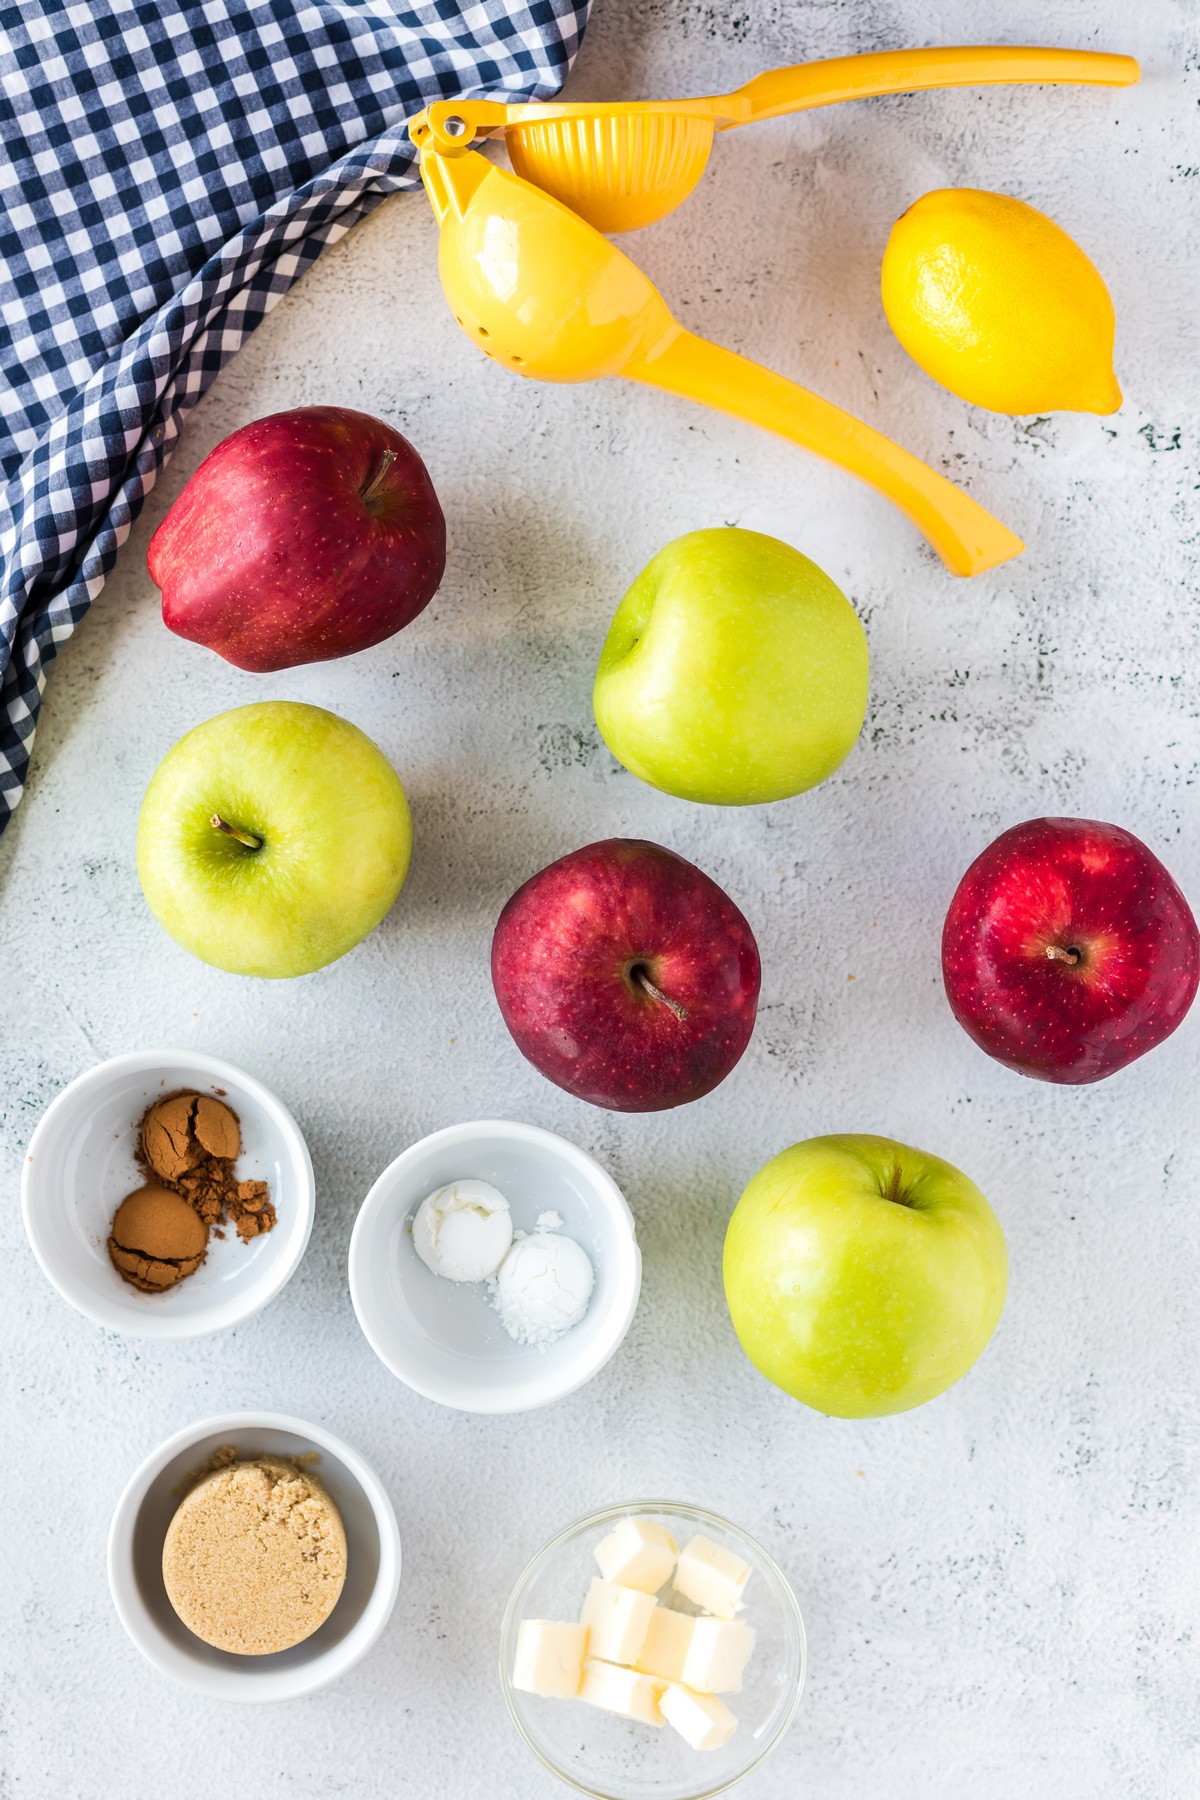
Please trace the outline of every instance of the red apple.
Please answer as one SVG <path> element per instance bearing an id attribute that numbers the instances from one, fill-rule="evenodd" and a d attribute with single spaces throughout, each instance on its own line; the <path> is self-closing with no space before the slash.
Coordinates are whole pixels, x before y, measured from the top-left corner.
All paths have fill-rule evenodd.
<path id="1" fill-rule="evenodd" d="M 946 992 L 956 1019 L 983 1050 L 1020 1073 L 1059 1083 L 1084 1084 L 1111 1074 L 1159 1044 L 1180 1025 L 1194 999 L 1200 977 L 1200 935 L 1188 903 L 1165 867 L 1141 841 L 1120 827 L 1086 820 L 1043 818 L 1017 825 L 1002 834 L 972 863 L 952 899 L 942 934 L 942 965 Z"/>
<path id="2" fill-rule="evenodd" d="M 729 897 L 702 871 L 668 849 L 641 840 L 613 839 L 586 846 L 543 869 L 515 892 L 498 919 L 491 951 L 492 978 L 501 1013 L 521 1052 L 552 1082 L 594 1105 L 630 1112 L 662 1110 L 699 1098 L 719 1084 L 742 1056 L 753 1031 L 760 984 L 760 961 L 751 927 Z"/>
<path id="3" fill-rule="evenodd" d="M 162 591 L 164 623 L 178 635 L 206 645 L 240 668 L 260 672 L 349 655 L 387 639 L 420 614 L 438 588 L 445 565 L 445 526 L 441 507 L 423 462 L 411 444 L 389 425 L 360 412 L 334 407 L 306 407 L 261 418 L 224 439 L 196 470 L 151 539 L 148 556 L 150 577 Z"/>

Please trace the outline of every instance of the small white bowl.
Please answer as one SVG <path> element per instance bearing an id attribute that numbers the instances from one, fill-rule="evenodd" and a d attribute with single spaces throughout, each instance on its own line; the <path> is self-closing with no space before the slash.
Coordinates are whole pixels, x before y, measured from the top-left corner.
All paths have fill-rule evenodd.
<path id="1" fill-rule="evenodd" d="M 384 1171 L 365 1198 L 354 1225 L 349 1252 L 349 1287 L 359 1323 L 372 1348 L 392 1373 L 425 1398 L 468 1412 L 495 1414 L 533 1410 L 570 1394 L 597 1373 L 618 1349 L 632 1322 L 640 1292 L 641 1262 L 631 1210 L 606 1170 L 578 1147 L 542 1128 L 506 1121 L 474 1121 L 443 1129 L 411 1146 Z M 492 1183 L 509 1200 L 515 1229 L 532 1232 L 540 1213 L 552 1210 L 562 1216 L 562 1232 L 583 1246 L 595 1269 L 595 1285 L 587 1314 L 576 1326 L 545 1348 L 521 1345 L 509 1338 L 482 1284 L 455 1283 L 435 1275 L 419 1259 L 412 1242 L 412 1217 L 423 1199 L 439 1186 L 471 1177 Z"/>
<path id="2" fill-rule="evenodd" d="M 232 1065 L 199 1052 L 168 1051 L 125 1054 L 84 1072 L 55 1098 L 35 1128 L 22 1168 L 22 1211 L 28 1241 L 43 1272 L 66 1301 L 101 1326 L 127 1335 L 164 1340 L 199 1338 L 239 1324 L 266 1306 L 291 1278 L 305 1250 L 313 1222 L 315 1190 L 311 1158 L 297 1124 L 283 1103 L 258 1081 Z M 110 1260 L 106 1246 L 113 1215 L 122 1198 L 145 1180 L 135 1160 L 140 1119 L 156 1097 L 189 1088 L 225 1098 L 240 1120 L 243 1147 L 236 1166 L 240 1179 L 266 1179 L 279 1220 L 271 1231 L 243 1244 L 230 1228 L 224 1241 L 211 1239 L 205 1263 L 192 1275 L 162 1294 L 145 1294 L 121 1279 Z"/>
<path id="3" fill-rule="evenodd" d="M 199 1421 L 172 1436 L 147 1458 L 128 1482 L 115 1508 L 108 1539 L 108 1581 L 118 1616 L 137 1648 L 162 1673 L 210 1698 L 247 1703 L 293 1699 L 313 1692 L 343 1675 L 373 1648 L 391 1616 L 401 1580 L 401 1543 L 393 1507 L 377 1475 L 351 1446 L 316 1424 L 281 1414 L 240 1412 Z M 246 1456 L 308 1457 L 316 1453 L 313 1471 L 338 1507 L 345 1526 L 348 1550 L 346 1584 L 333 1612 L 312 1636 L 289 1650 L 262 1656 L 238 1656 L 209 1646 L 187 1629 L 169 1603 L 162 1576 L 162 1549 L 167 1530 L 178 1505 L 217 1452 L 230 1445 Z"/>

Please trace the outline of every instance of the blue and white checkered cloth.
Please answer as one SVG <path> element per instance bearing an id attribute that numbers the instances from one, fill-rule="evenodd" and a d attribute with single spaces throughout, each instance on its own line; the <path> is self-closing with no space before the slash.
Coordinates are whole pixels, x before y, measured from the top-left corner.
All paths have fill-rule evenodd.
<path id="1" fill-rule="evenodd" d="M 52 0 L 0 0 L 0 465 L 0 833 L 21 796 L 47 670 L 101 587 L 189 411 L 258 322 L 315 259 L 388 193 L 417 181 L 404 121 L 433 99 L 461 94 L 545 98 L 558 91 L 583 31 L 587 0 Z"/>

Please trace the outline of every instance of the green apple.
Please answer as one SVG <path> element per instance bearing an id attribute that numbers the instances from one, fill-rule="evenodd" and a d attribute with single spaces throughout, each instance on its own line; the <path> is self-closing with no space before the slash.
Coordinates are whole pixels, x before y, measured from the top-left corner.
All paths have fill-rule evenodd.
<path id="1" fill-rule="evenodd" d="M 868 650 L 864 631 L 845 595 L 814 562 L 776 538 L 734 527 L 693 531 L 669 543 L 643 570 L 617 609 L 601 655 L 592 697 L 601 736 L 616 758 L 643 781 L 680 798 L 711 804 L 738 805 L 773 801 L 800 793 L 823 781 L 846 757 L 861 731 L 868 696 Z"/>
<path id="2" fill-rule="evenodd" d="M 750 1360 L 773 1383 L 820 1412 L 840 1417 L 870 1417 L 911 1409 L 944 1392 L 970 1368 L 987 1344 L 1001 1315 L 1007 1284 L 1007 1255 L 1001 1227 L 984 1196 L 964 1174 L 933 1155 L 872 1135 L 834 1135 L 806 1139 L 773 1158 L 751 1180 L 731 1217 L 724 1248 L 724 1287 L 735 1330 Z"/>
<path id="3" fill-rule="evenodd" d="M 277 701 L 248 705 L 216 716 L 183 736 L 161 763 L 144 795 L 138 827 L 136 866 L 149 906 L 169 933 L 198 958 L 233 973 L 274 978 L 306 974 L 339 958 L 372 931 L 393 905 L 406 876 L 411 850 L 411 816 L 403 787 L 388 761 L 369 738 L 349 722 L 312 705 Z"/>

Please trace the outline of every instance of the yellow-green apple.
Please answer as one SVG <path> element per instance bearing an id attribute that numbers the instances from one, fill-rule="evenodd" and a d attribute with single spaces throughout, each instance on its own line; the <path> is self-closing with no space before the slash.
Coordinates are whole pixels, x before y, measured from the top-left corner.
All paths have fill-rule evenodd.
<path id="1" fill-rule="evenodd" d="M 411 817 L 404 789 L 387 759 L 367 736 L 346 720 L 312 705 L 274 700 L 223 712 L 187 733 L 161 762 L 143 798 L 137 834 L 137 870 L 149 906 L 169 933 L 197 958 L 233 973 L 275 978 L 306 974 L 340 957 L 372 931 L 393 905 L 407 873 L 412 841 Z"/>
<path id="2" fill-rule="evenodd" d="M 1041 817 L 1010 828 L 985 849 L 963 876 L 946 915 L 942 939 L 943 981 L 954 1016 L 981 1049 L 1019 1073 L 1058 1083 L 1081 1085 L 1108 1076 L 1153 1048 L 1180 1026 L 1195 997 L 1200 976 L 1200 935 L 1189 905 L 1167 870 L 1147 846 L 1123 828 L 1090 820 Z"/>
<path id="3" fill-rule="evenodd" d="M 865 634 L 847 598 L 814 562 L 776 538 L 732 527 L 695 531 L 670 542 L 645 568 L 619 605 L 602 651 L 592 697 L 600 733 L 615 757 L 646 783 L 687 800 L 727 806 L 767 802 L 797 794 L 823 781 L 845 759 L 860 733 L 868 697 L 868 652 Z"/>
<path id="4" fill-rule="evenodd" d="M 750 1360 L 773 1383 L 819 1412 L 841 1417 L 870 1417 L 907 1410 L 938 1396 L 964 1375 L 987 1345 L 1001 1314 L 1007 1283 L 1006 1247 L 1000 1225 L 982 1193 L 963 1173 L 937 1157 L 879 1136 L 850 1134 L 811 1138 L 774 1156 L 749 1182 L 730 1220 L 724 1247 L 724 1287 L 735 1330 Z"/>
<path id="5" fill-rule="evenodd" d="M 644 840 L 614 839 L 591 844 L 553 863 L 525 883 L 504 906 L 494 933 L 490 967 L 500 1011 L 519 1049 L 547 1079 L 593 1105 L 632 1112 L 667 1109 L 698 1098 L 721 1082 L 743 1054 L 753 1030 L 760 984 L 760 962 L 752 930 L 737 906 L 710 877 L 675 853 Z"/>
<path id="6" fill-rule="evenodd" d="M 239 668 L 259 672 L 349 655 L 390 637 L 423 611 L 440 583 L 445 563 L 444 517 L 425 465 L 412 445 L 388 424 L 351 409 L 315 405 L 280 413 L 252 422 L 223 441 L 200 465 L 151 538 L 148 571 L 162 593 L 163 621 L 178 635 L 208 646 Z"/>

